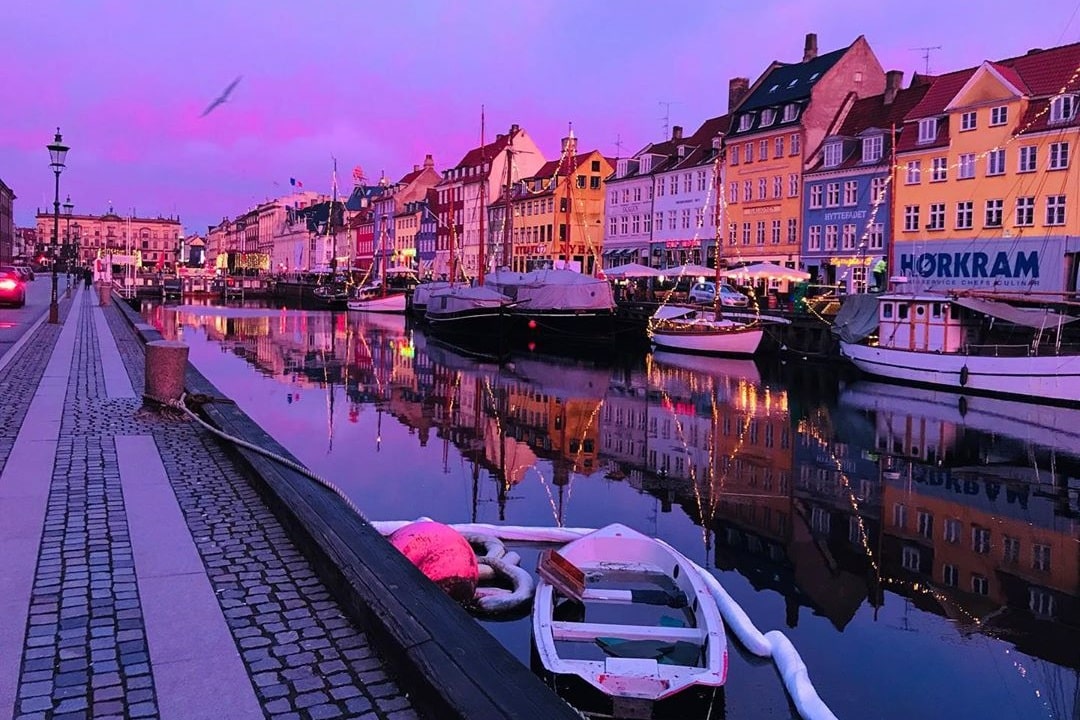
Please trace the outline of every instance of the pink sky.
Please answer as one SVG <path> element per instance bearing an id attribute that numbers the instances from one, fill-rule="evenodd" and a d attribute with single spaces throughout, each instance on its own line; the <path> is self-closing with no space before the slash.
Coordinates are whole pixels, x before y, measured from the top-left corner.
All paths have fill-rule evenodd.
<path id="1" fill-rule="evenodd" d="M 1038 12 L 1018 12 L 1017 2 L 982 0 L 974 13 L 967 3 L 937 0 L 759 0 L 753 3 L 545 0 L 402 0 L 392 3 L 203 0 L 163 3 L 134 0 L 2 0 L 0 9 L 0 178 L 16 191 L 16 224 L 31 225 L 36 209 L 52 203 L 52 180 L 46 148 L 58 124 L 71 150 L 61 182 L 61 196 L 70 193 L 76 212 L 104 213 L 110 201 L 120 213 L 180 215 L 189 234 L 288 190 L 290 176 L 303 181 L 306 189 L 330 191 L 332 155 L 337 157 L 343 193 L 351 189 L 351 168 L 360 164 L 375 179 L 383 171 L 395 180 L 432 152 L 439 170 L 454 164 L 480 140 L 480 106 L 485 105 L 488 138 L 518 122 L 551 158 L 571 121 L 581 147 L 616 155 L 619 136 L 624 156 L 661 137 L 665 114 L 689 132 L 707 118 L 725 113 L 728 78 L 741 75 L 754 80 L 771 60 L 800 61 L 805 33 L 816 32 L 821 54 L 847 45 L 863 33 L 885 68 L 905 70 L 905 83 L 925 66 L 919 46 L 943 46 L 930 55 L 931 72 L 941 72 L 1080 40 L 1076 0 L 1038 0 Z M 204 108 L 239 74 L 244 77 L 228 102 L 201 119 Z"/>

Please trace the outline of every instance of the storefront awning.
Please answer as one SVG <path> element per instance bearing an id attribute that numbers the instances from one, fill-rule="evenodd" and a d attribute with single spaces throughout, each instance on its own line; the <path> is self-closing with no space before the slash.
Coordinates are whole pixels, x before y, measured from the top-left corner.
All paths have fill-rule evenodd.
<path id="1" fill-rule="evenodd" d="M 1047 329 L 1074 322 L 1080 318 L 1050 312 L 1046 309 L 1040 308 L 1022 308 L 999 302 L 970 297 L 959 297 L 952 300 L 956 305 L 1017 325 L 1038 329 Z"/>

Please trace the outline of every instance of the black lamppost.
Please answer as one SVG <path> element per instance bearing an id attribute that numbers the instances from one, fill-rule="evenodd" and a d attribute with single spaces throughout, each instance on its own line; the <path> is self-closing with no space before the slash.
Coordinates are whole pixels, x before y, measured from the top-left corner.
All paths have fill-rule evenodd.
<path id="1" fill-rule="evenodd" d="M 50 164 L 53 169 L 55 177 L 54 208 L 54 225 L 52 239 L 52 269 L 51 298 L 48 319 L 49 324 L 59 324 L 57 296 L 57 249 L 60 206 L 59 197 L 59 183 L 60 175 L 65 166 L 65 160 L 69 147 L 62 144 L 62 137 L 58 127 L 53 143 L 47 146 L 51 160 Z"/>
<path id="2" fill-rule="evenodd" d="M 74 207 L 69 194 L 62 206 L 65 214 L 66 222 L 64 242 L 62 248 L 62 254 L 65 260 L 65 268 L 68 278 L 68 284 L 70 284 L 73 260 L 74 255 L 71 234 L 71 216 Z"/>

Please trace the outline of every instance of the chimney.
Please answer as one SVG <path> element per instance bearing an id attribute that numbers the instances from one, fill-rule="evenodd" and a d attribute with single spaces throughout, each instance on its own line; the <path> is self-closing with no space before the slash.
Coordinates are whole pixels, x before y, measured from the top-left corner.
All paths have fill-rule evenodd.
<path id="1" fill-rule="evenodd" d="M 816 33 L 808 33 L 805 38 L 803 62 L 809 62 L 817 57 L 817 37 Z"/>
<path id="2" fill-rule="evenodd" d="M 419 172 L 421 168 L 421 166 L 416 164 L 414 164 L 414 172 Z"/>
<path id="3" fill-rule="evenodd" d="M 904 74 L 902 70 L 891 70 L 886 72 L 884 98 L 883 100 L 885 105 L 891 105 L 895 99 L 896 95 L 901 88 Z"/>
<path id="4" fill-rule="evenodd" d="M 426 154 L 423 166 L 426 170 L 427 169 L 433 168 L 434 164 L 433 162 L 433 158 L 432 154 Z"/>
<path id="5" fill-rule="evenodd" d="M 683 136 L 683 130 L 682 126 L 675 125 L 672 129 L 672 140 L 681 140 Z"/>
<path id="6" fill-rule="evenodd" d="M 745 77 L 736 77 L 729 80 L 728 112 L 732 112 L 746 96 L 749 92 L 749 79 Z"/>
<path id="7" fill-rule="evenodd" d="M 572 157 L 577 155 L 577 138 L 572 133 L 568 137 L 561 138 L 561 154 Z"/>
<path id="8" fill-rule="evenodd" d="M 517 133 L 520 129 L 519 125 L 517 124 L 512 124 L 510 127 L 510 135 L 513 135 Z"/>

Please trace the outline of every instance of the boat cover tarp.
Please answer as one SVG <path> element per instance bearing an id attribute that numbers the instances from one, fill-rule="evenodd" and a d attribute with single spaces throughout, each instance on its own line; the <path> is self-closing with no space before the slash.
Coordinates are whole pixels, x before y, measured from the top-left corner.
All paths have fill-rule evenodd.
<path id="1" fill-rule="evenodd" d="M 1023 308 L 999 302 L 972 297 L 958 297 L 951 299 L 953 303 L 967 309 L 993 317 L 1015 325 L 1023 326 L 1038 329 L 1047 329 L 1074 322 L 1080 318 L 1051 312 L 1045 308 Z"/>
<path id="2" fill-rule="evenodd" d="M 432 293 L 428 302 L 428 313 L 433 315 L 483 308 L 496 308 L 511 302 L 510 298 L 488 287 L 479 286 L 475 287 L 452 287 L 439 290 Z"/>
<path id="3" fill-rule="evenodd" d="M 612 310 L 615 306 L 612 288 L 606 280 L 568 270 L 547 269 L 521 274 L 499 272 L 498 276 L 487 280 L 486 285 L 518 301 L 523 309 L 538 311 L 547 310 Z"/>
<path id="4" fill-rule="evenodd" d="M 831 331 L 845 342 L 852 343 L 858 342 L 870 335 L 878 327 L 878 299 L 876 295 L 863 293 L 847 295 L 843 301 L 834 321 Z"/>

